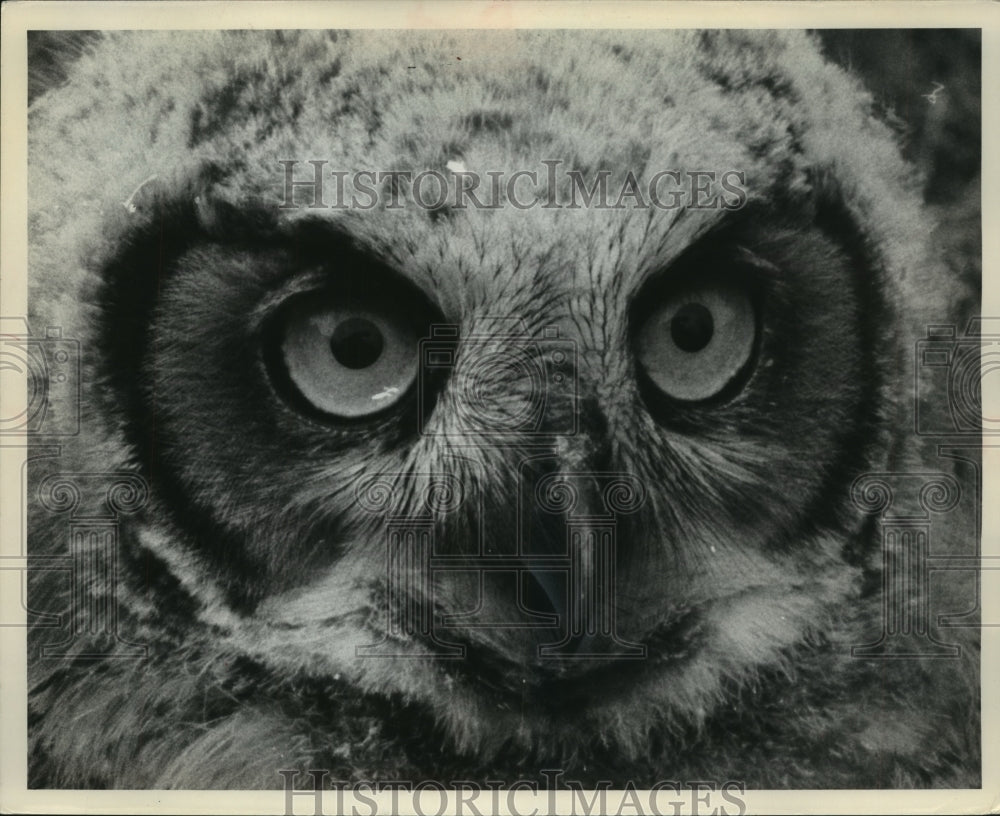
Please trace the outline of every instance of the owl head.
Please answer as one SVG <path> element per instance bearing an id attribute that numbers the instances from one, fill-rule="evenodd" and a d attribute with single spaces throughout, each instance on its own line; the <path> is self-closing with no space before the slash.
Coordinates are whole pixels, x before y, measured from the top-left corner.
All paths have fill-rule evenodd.
<path id="1" fill-rule="evenodd" d="M 814 39 L 799 32 L 480 32 L 114 33 L 75 64 L 72 79 L 32 107 L 29 190 L 33 319 L 82 340 L 82 428 L 53 467 L 136 472 L 149 485 L 149 505 L 122 523 L 122 551 L 163 578 L 128 590 L 129 620 L 156 643 L 163 619 L 210 650 L 252 662 L 270 677 L 305 677 L 427 711 L 456 750 L 482 759 L 512 749 L 565 757 L 596 743 L 635 758 L 709 728 L 718 711 L 809 658 L 812 676 L 879 623 L 869 591 L 882 561 L 870 514 L 850 498 L 857 477 L 919 459 L 903 429 L 912 428 L 913 344 L 929 321 L 951 310 L 913 174 L 857 80 L 825 61 Z"/>

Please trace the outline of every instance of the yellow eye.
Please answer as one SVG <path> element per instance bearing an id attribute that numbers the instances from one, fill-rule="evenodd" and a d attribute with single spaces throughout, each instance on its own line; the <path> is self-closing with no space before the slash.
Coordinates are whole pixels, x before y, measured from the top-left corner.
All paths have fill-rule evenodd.
<path id="1" fill-rule="evenodd" d="M 350 419 L 374 414 L 394 404 L 412 387 L 417 375 L 419 334 L 415 322 L 400 308 L 381 306 L 370 301 L 347 298 L 333 301 L 300 299 L 287 310 L 281 342 L 281 357 L 291 385 L 314 409 L 331 416 Z"/>
<path id="2" fill-rule="evenodd" d="M 673 293 L 650 311 L 636 333 L 636 352 L 639 365 L 658 390 L 671 399 L 686 402 L 702 401 L 718 395 L 745 370 L 753 351 L 757 329 L 754 306 L 747 292 L 734 285 L 713 284 Z"/>

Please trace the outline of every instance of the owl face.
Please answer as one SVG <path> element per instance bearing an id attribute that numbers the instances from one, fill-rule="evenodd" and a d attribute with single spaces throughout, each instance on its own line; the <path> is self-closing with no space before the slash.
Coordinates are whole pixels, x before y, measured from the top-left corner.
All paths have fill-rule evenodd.
<path id="1" fill-rule="evenodd" d="M 368 692 L 399 695 L 431 708 L 465 747 L 600 733 L 640 753 L 651 722 L 696 723 L 761 666 L 779 664 L 833 616 L 857 588 L 862 521 L 847 501 L 852 479 L 884 459 L 896 338 L 883 321 L 901 308 L 896 281 L 917 241 L 893 146 L 867 115 L 852 82 L 822 61 L 808 39 L 789 35 L 670 35 L 561 37 L 490 34 L 414 35 L 191 36 L 183 55 L 206 79 L 194 89 L 171 76 L 170 55 L 143 89 L 151 101 L 131 114 L 118 149 L 135 160 L 120 182 L 67 181 L 133 204 L 114 220 L 118 239 L 93 248 L 88 289 L 94 312 L 94 398 L 110 418 L 101 431 L 152 484 L 152 508 L 130 528 L 133 544 L 169 566 L 224 641 L 272 666 L 343 678 Z M 539 200 L 531 206 L 322 207 L 300 186 L 287 207 L 287 180 L 313 179 L 311 160 L 338 171 L 470 172 L 539 175 Z M 628 175 L 737 171 L 746 177 L 743 207 L 542 206 L 553 192 L 546 162 L 558 164 L 554 191 L 565 200 L 575 170 L 590 180 L 603 170 L 614 199 Z M 95 101 L 105 122 L 133 109 L 123 94 Z M 135 35 L 123 59 L 141 61 L 157 49 L 154 39 Z M 892 212 L 874 208 L 887 189 L 900 190 Z M 846 161 L 863 141 L 871 162 Z"/>

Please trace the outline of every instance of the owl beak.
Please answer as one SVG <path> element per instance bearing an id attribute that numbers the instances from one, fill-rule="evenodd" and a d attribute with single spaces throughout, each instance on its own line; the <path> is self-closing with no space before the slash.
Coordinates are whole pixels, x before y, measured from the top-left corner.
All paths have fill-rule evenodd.
<path id="1" fill-rule="evenodd" d="M 529 569 L 536 595 L 526 597 L 530 607 L 556 615 L 561 639 L 557 642 L 539 645 L 538 658 L 543 667 L 548 660 L 559 663 L 556 673 L 565 673 L 573 668 L 563 661 L 605 660 L 644 656 L 645 648 L 629 642 L 617 632 L 616 574 L 618 538 L 616 519 L 607 515 L 602 489 L 603 474 L 562 471 L 548 478 L 575 487 L 572 511 L 556 515 L 537 512 L 533 530 L 553 554 L 568 557 L 569 569 L 558 572 L 544 567 Z M 535 563 L 529 555 L 524 557 L 528 565 Z"/>

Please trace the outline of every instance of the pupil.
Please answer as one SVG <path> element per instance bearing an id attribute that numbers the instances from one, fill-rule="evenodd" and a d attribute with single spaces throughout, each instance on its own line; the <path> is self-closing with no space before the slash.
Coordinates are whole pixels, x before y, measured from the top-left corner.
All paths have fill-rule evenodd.
<path id="1" fill-rule="evenodd" d="M 711 340 L 714 332 L 714 323 L 711 312 L 703 305 L 698 303 L 688 303 L 681 307 L 675 314 L 670 323 L 670 331 L 673 342 L 682 350 L 686 352 L 696 352 L 705 348 Z"/>
<path id="2" fill-rule="evenodd" d="M 367 367 L 376 362 L 382 352 L 384 343 L 382 334 L 372 322 L 361 318 L 350 318 L 340 323 L 334 331 L 330 341 L 330 349 L 335 359 L 342 365 L 351 369 L 359 369 Z"/>

